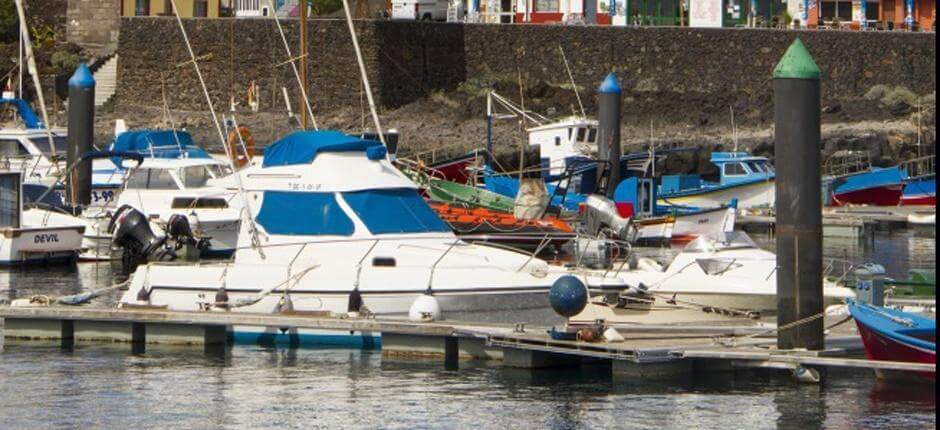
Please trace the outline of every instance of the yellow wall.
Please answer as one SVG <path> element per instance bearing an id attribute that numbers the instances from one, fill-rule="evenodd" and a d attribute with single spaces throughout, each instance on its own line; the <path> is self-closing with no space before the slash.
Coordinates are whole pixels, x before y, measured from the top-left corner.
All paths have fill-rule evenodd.
<path id="1" fill-rule="evenodd" d="M 172 10 L 164 10 L 166 0 L 150 0 L 150 16 L 173 15 Z M 176 0 L 176 5 L 182 17 L 193 17 L 193 12 L 195 0 Z M 122 16 L 135 16 L 135 6 L 138 0 L 122 0 L 122 8 L 121 12 Z M 219 17 L 219 0 L 207 0 L 207 17 Z"/>

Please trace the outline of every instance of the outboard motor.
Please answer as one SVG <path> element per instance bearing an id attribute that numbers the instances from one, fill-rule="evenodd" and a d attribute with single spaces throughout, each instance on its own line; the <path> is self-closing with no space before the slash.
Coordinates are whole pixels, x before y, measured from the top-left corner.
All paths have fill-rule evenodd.
<path id="1" fill-rule="evenodd" d="M 603 233 L 623 240 L 628 240 L 630 228 L 631 218 L 627 217 L 622 217 L 618 211 L 615 203 L 608 197 L 596 194 L 592 194 L 587 197 L 584 206 L 585 227 L 587 230 L 588 235 L 595 236 Z"/>
<path id="2" fill-rule="evenodd" d="M 158 260 L 163 258 L 169 250 L 164 247 L 166 238 L 158 236 L 152 229 L 146 216 L 138 210 L 128 205 L 124 205 L 117 210 L 113 216 L 108 231 L 113 232 L 112 239 L 113 245 L 123 248 L 122 259 L 122 273 L 128 274 L 135 270 L 138 265 L 152 257 Z"/>
<path id="3" fill-rule="evenodd" d="M 183 250 L 183 258 L 189 261 L 194 261 L 198 259 L 200 254 L 209 248 L 209 238 L 203 237 L 199 237 L 194 233 L 186 216 L 179 214 L 173 214 L 167 222 L 166 231 L 168 239 L 175 242 L 174 249 L 178 252 Z"/>

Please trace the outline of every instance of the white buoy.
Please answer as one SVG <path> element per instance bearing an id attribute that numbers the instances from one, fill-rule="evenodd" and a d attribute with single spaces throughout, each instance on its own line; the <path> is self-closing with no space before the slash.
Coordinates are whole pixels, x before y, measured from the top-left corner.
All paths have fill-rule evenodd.
<path id="1" fill-rule="evenodd" d="M 428 322 L 441 319 L 441 308 L 436 298 L 428 294 L 422 294 L 414 301 L 409 310 L 409 320 L 416 322 Z"/>

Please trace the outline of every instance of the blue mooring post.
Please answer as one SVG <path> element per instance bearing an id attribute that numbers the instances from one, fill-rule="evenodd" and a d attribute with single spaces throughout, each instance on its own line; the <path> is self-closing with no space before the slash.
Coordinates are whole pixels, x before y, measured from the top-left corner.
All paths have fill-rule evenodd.
<path id="1" fill-rule="evenodd" d="M 790 46 L 774 70 L 774 104 L 776 173 L 775 188 L 777 275 L 777 325 L 782 326 L 823 312 L 821 171 L 820 84 L 820 70 L 801 41 L 797 39 Z M 811 350 L 824 349 L 823 318 L 815 320 L 778 332 L 777 346 L 781 349 L 805 348 Z"/>
<path id="2" fill-rule="evenodd" d="M 598 161 L 605 161 L 610 165 L 598 164 L 599 173 L 605 169 L 609 169 L 606 184 L 598 184 L 604 186 L 604 191 L 608 197 L 612 197 L 621 177 L 620 166 L 621 148 L 620 140 L 622 91 L 615 75 L 612 71 L 607 76 L 598 89 L 598 118 L 599 122 L 598 139 Z"/>
<path id="3" fill-rule="evenodd" d="M 68 82 L 69 87 L 68 106 L 68 141 L 67 160 L 69 169 L 81 159 L 82 155 L 93 149 L 94 133 L 94 117 L 95 81 L 87 65 L 83 63 L 76 70 Z M 91 162 L 85 162 L 74 169 L 67 179 L 68 183 L 68 200 L 73 206 L 90 205 L 91 195 L 92 167 Z"/>

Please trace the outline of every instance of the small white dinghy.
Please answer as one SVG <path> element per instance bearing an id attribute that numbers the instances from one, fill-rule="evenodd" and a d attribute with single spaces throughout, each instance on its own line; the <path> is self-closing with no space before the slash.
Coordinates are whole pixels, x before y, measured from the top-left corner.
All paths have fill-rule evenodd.
<path id="1" fill-rule="evenodd" d="M 68 215 L 42 209 L 23 209 L 22 176 L 20 172 L 8 172 L 0 172 L 0 265 L 31 263 L 73 262 L 81 248 L 83 236 L 86 226 L 81 220 Z"/>

